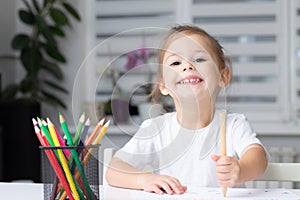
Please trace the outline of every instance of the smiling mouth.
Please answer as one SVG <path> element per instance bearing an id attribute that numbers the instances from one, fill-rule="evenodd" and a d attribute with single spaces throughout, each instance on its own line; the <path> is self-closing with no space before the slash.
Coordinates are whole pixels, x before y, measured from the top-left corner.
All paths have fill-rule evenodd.
<path id="1" fill-rule="evenodd" d="M 188 79 L 184 79 L 178 82 L 178 84 L 195 84 L 199 83 L 203 81 L 203 79 L 199 78 L 190 78 Z"/>

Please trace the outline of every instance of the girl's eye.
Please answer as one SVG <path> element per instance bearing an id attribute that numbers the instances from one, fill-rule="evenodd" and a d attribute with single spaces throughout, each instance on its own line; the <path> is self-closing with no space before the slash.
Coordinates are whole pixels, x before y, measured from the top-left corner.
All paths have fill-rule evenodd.
<path id="1" fill-rule="evenodd" d="M 206 60 L 202 58 L 198 58 L 193 61 L 195 62 L 202 62 L 206 61 Z"/>
<path id="2" fill-rule="evenodd" d="M 179 61 L 174 61 L 176 62 L 173 62 L 169 65 L 172 66 L 177 66 L 181 64 Z"/>

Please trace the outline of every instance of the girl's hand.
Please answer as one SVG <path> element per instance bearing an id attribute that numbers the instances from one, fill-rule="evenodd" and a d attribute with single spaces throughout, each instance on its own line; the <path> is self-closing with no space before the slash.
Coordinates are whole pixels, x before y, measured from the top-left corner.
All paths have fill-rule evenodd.
<path id="1" fill-rule="evenodd" d="M 182 185 L 181 184 L 178 179 L 166 175 L 146 174 L 142 174 L 140 180 L 140 185 L 143 190 L 149 192 L 153 192 L 157 194 L 162 194 L 165 192 L 170 195 L 175 194 L 183 194 L 187 189 L 187 187 Z"/>
<path id="2" fill-rule="evenodd" d="M 241 168 L 239 164 L 238 160 L 232 157 L 226 156 L 220 157 L 222 156 L 212 155 L 212 160 L 216 162 L 217 167 L 216 168 L 216 176 L 219 183 L 223 186 L 232 187 L 238 184 L 240 184 L 239 183 Z"/>

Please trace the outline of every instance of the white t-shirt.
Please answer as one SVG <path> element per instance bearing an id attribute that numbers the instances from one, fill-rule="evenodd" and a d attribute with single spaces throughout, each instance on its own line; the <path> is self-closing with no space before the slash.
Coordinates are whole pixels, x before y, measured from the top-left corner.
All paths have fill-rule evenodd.
<path id="1" fill-rule="evenodd" d="M 188 130 L 180 126 L 177 120 L 177 112 L 167 113 L 158 117 L 146 120 L 142 123 L 138 131 L 133 137 L 123 148 L 116 152 L 115 156 L 128 163 L 138 169 L 143 170 L 149 169 L 149 165 L 154 173 L 168 175 L 178 178 L 182 184 L 199 186 L 204 187 L 218 187 L 219 185 L 216 179 L 216 163 L 211 159 L 211 155 L 215 154 L 220 155 L 220 143 L 219 130 L 220 126 L 219 111 L 217 110 L 212 121 L 207 127 L 197 130 Z M 227 125 L 226 130 L 226 141 L 227 155 L 239 159 L 246 147 L 252 144 L 261 144 L 255 133 L 252 130 L 249 123 L 244 115 L 233 113 L 228 113 L 226 120 Z"/>

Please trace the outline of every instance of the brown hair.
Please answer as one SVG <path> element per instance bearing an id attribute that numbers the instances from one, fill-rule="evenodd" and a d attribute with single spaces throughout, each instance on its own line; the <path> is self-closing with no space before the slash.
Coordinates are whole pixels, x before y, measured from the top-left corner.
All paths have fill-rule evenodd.
<path id="1" fill-rule="evenodd" d="M 152 98 L 152 102 L 156 102 L 160 99 L 161 94 L 159 89 L 161 84 L 163 84 L 163 59 L 168 47 L 170 44 L 172 42 L 179 37 L 183 36 L 184 35 L 191 35 L 196 34 L 201 36 L 205 38 L 207 41 L 210 47 L 211 53 L 211 55 L 213 59 L 216 63 L 219 68 L 220 71 L 225 68 L 228 67 L 231 71 L 231 61 L 228 56 L 224 55 L 223 48 L 215 38 L 210 35 L 204 30 L 196 26 L 188 25 L 179 25 L 172 28 L 171 29 L 167 35 L 165 39 L 164 39 L 160 49 L 158 51 L 158 63 L 159 63 L 157 75 L 157 81 L 150 95 Z"/>

